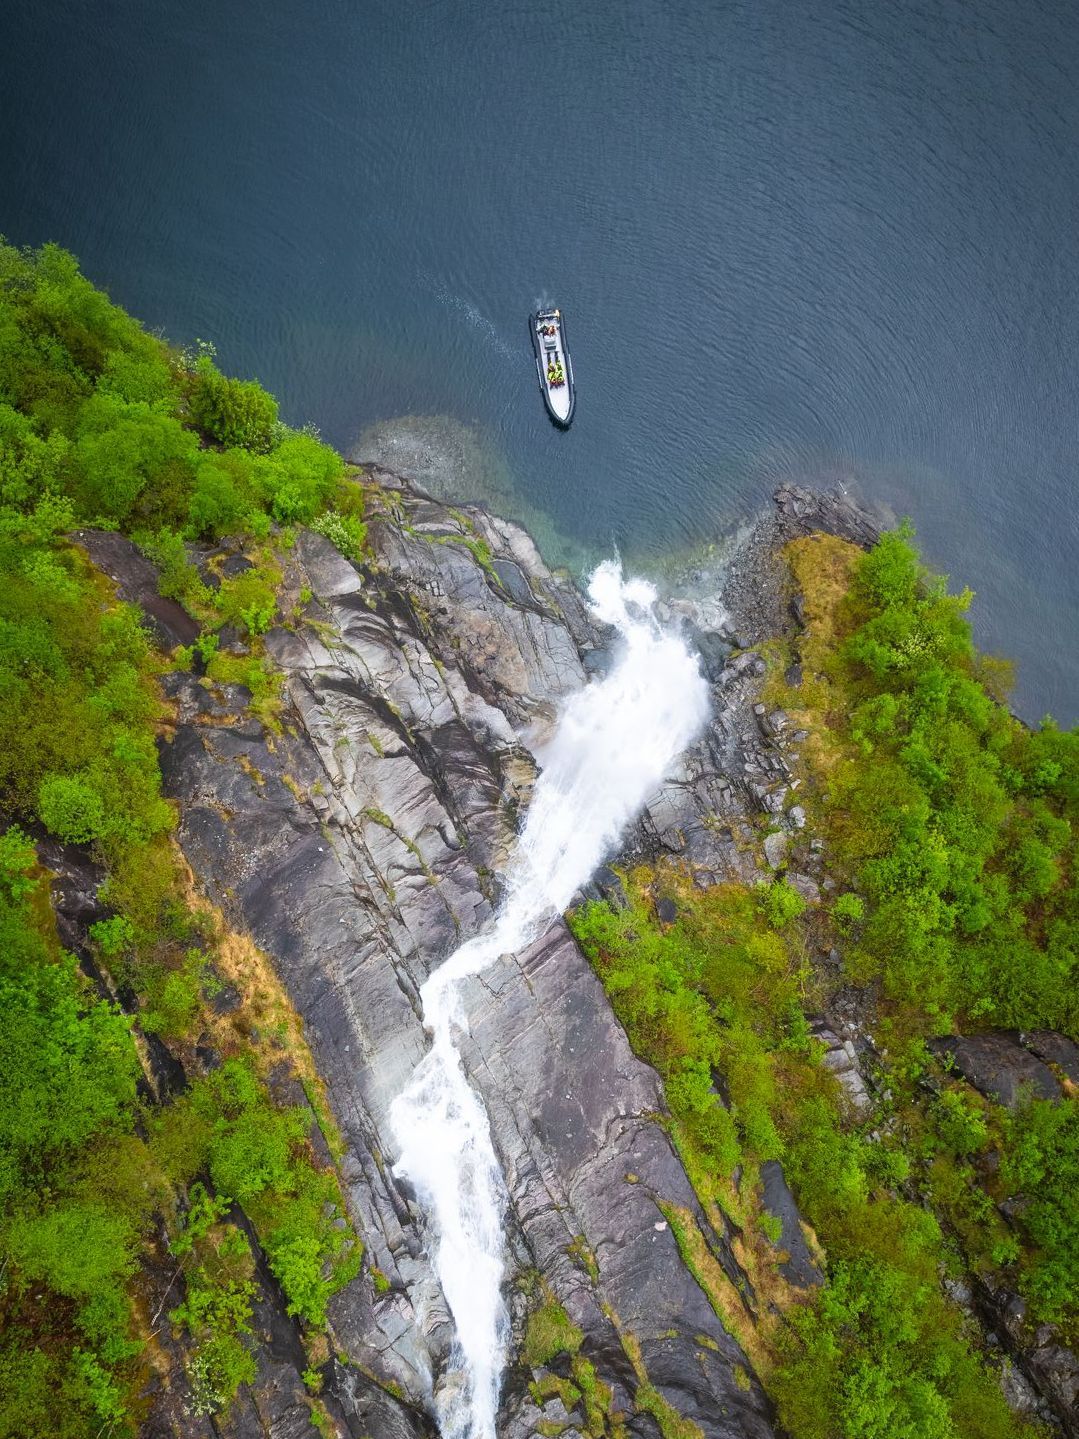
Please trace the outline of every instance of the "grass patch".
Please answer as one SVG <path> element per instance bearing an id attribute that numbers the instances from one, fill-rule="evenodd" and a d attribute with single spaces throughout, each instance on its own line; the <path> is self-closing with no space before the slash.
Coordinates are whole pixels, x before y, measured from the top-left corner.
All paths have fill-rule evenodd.
<path id="1" fill-rule="evenodd" d="M 526 1365 L 534 1368 L 544 1366 L 561 1353 L 575 1355 L 583 1342 L 583 1332 L 571 1322 L 562 1305 L 552 1300 L 532 1312 L 527 1323 L 521 1354 Z"/>

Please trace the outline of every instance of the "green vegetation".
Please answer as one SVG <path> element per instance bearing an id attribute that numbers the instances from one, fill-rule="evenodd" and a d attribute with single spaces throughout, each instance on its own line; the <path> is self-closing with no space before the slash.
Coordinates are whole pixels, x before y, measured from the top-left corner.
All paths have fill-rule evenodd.
<path id="1" fill-rule="evenodd" d="M 1075 884 L 1076 816 L 1079 803 L 1079 738 L 1046 723 L 1034 733 L 1023 728 L 993 696 L 1001 678 L 996 668 L 975 653 L 965 613 L 971 595 L 950 596 L 941 581 L 926 574 L 905 532 L 889 534 L 853 568 L 849 592 L 833 612 L 834 634 L 829 652 L 819 656 L 823 695 L 812 713 L 818 724 L 826 706 L 838 712 L 821 820 L 839 867 L 853 878 L 869 912 L 850 959 L 852 974 L 864 981 L 879 975 L 895 1001 L 916 993 L 921 1014 L 940 1032 L 964 1020 L 1011 1026 L 1047 1025 L 1073 1034 L 1079 1025 L 1076 955 L 1079 944 L 1079 890 Z M 813 561 L 803 550 L 802 577 Z"/>
<path id="2" fill-rule="evenodd" d="M 704 1206 L 725 1211 L 742 1229 L 735 1250 L 754 1287 L 753 1324 L 689 1214 L 667 1213 L 681 1248 L 725 1325 L 742 1340 L 794 1439 L 1001 1439 L 1023 1433 L 939 1281 L 967 1266 L 1020 1287 L 1033 1322 L 1051 1320 L 1075 1336 L 1077 1287 L 1075 1195 L 1079 1172 L 1078 1101 L 1032 1102 L 1010 1115 L 940 1070 L 923 1041 L 957 1026 L 1002 1025 L 1076 1033 L 1077 909 L 1075 807 L 1079 792 L 1079 739 L 1047 723 L 1032 733 L 1012 718 L 997 698 L 1003 671 L 976 655 L 964 615 L 969 596 L 954 597 L 924 571 L 905 532 L 885 537 L 868 556 L 831 539 L 800 541 L 791 547 L 791 565 L 806 597 L 808 628 L 800 643 L 805 681 L 793 690 L 779 680 L 792 656 L 779 646 L 767 696 L 805 730 L 800 797 L 825 844 L 838 898 L 814 912 L 782 878 L 755 891 L 734 884 L 701 891 L 674 868 L 627 875 L 628 910 L 588 904 L 570 918 L 635 1046 L 664 1076 L 674 1136 Z M 885 1099 L 864 1119 L 851 1111 L 806 1023 L 837 982 L 862 986 L 876 1005 Z M 760 1207 L 759 1165 L 779 1158 L 821 1253 L 827 1282 L 818 1294 L 795 1290 L 778 1274 L 774 1226 Z M 813 960 L 834 942 L 844 950 L 845 974 L 830 979 Z M 664 892 L 677 899 L 678 919 L 660 926 L 653 899 Z M 997 1206 L 1006 1198 L 1016 1219 L 1006 1222 Z"/>
<path id="3" fill-rule="evenodd" d="M 559 1354 L 575 1354 L 580 1347 L 584 1337 L 582 1331 L 571 1322 L 562 1306 L 552 1300 L 537 1309 L 530 1315 L 522 1348 L 522 1357 L 525 1363 L 533 1367 L 545 1365 Z"/>
<path id="4" fill-rule="evenodd" d="M 255 1292 L 251 1249 L 245 1234 L 233 1225 L 218 1225 L 230 1207 L 229 1202 L 211 1199 L 200 1184 L 191 1187 L 191 1205 L 184 1228 L 172 1247 L 179 1256 L 194 1255 L 194 1261 L 187 1270 L 186 1300 L 169 1315 L 173 1324 L 186 1326 L 196 1341 L 189 1365 L 193 1394 L 193 1409 L 196 1414 L 213 1414 L 228 1408 L 242 1383 L 253 1381 L 257 1369 L 247 1340 L 251 1333 L 252 1300 Z"/>
<path id="5" fill-rule="evenodd" d="M 290 1303 L 305 1327 L 323 1325 L 328 1297 L 359 1268 L 361 1247 L 338 1221 L 343 1204 L 336 1174 L 319 1166 L 308 1139 L 309 1113 L 277 1105 L 265 1084 L 272 1066 L 285 1058 L 316 1084 L 301 1034 L 252 950 L 241 947 L 192 896 L 171 836 L 174 814 L 161 795 L 155 736 L 164 713 L 155 683 L 162 667 L 131 608 L 120 604 L 68 535 L 79 526 L 119 527 L 161 566 L 163 592 L 180 600 L 203 627 L 196 649 L 210 682 L 247 684 L 254 711 L 273 723 L 277 688 L 260 644 L 277 615 L 282 564 L 295 524 L 313 522 L 359 557 L 363 543 L 363 493 L 317 436 L 281 425 L 275 401 L 255 383 L 223 377 L 207 347 L 188 355 L 151 336 L 82 277 L 73 258 L 53 245 L 31 254 L 0 243 L 0 808 L 7 823 L 0 852 L 0 1436 L 47 1432 L 57 1438 L 134 1432 L 149 1326 L 139 1299 L 142 1261 L 156 1251 L 157 1216 L 164 1216 L 184 1280 L 171 1319 L 192 1337 L 190 1376 L 199 1413 L 223 1409 L 253 1372 L 249 1319 L 253 1260 L 233 1205 L 241 1204 Z M 57 940 L 46 878 L 37 868 L 30 827 L 88 849 L 107 875 L 100 896 L 112 911 L 89 934 L 105 984 L 95 989 Z M 199 1035 L 210 1033 L 225 1062 L 168 1108 L 151 1114 L 137 1096 L 138 1032 L 162 1034 L 186 1061 Z M 273 1024 L 258 1041 L 248 1012 L 220 1020 L 208 1005 L 223 972 Z M 203 578 L 190 560 L 189 542 L 227 537 L 249 566 L 223 571 L 221 551 Z M 237 630 L 249 653 L 232 655 L 218 646 L 225 625 Z M 131 1018 L 106 997 L 122 986 L 136 1008 Z"/>
<path id="6" fill-rule="evenodd" d="M 362 1253 L 350 1234 L 334 1227 L 340 1197 L 334 1174 L 314 1168 L 308 1144 L 310 1117 L 304 1108 L 279 1108 L 270 1099 L 250 1061 L 236 1057 L 193 1085 L 188 1092 L 153 1120 L 153 1143 L 167 1176 L 176 1184 L 189 1184 L 197 1174 L 208 1173 L 219 1196 L 239 1202 L 255 1224 L 265 1252 L 287 1298 L 289 1311 L 317 1327 L 325 1323 L 326 1304 L 331 1295 L 358 1272 Z M 328 1282 L 321 1278 L 324 1264 L 334 1277 Z"/>

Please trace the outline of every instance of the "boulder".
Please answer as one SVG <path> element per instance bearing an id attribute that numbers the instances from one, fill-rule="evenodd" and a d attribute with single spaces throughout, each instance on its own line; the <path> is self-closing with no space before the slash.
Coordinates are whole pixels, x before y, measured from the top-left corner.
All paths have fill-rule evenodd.
<path id="1" fill-rule="evenodd" d="M 776 831 L 766 835 L 763 844 L 766 861 L 773 870 L 782 869 L 790 842 L 790 835 L 781 831 Z"/>
<path id="2" fill-rule="evenodd" d="M 1079 1047 L 1069 1038 L 1053 1031 L 1042 1030 L 1026 1032 L 1021 1035 L 1021 1041 L 1036 1057 L 1048 1064 L 1055 1066 L 1072 1084 L 1079 1084 Z"/>
<path id="3" fill-rule="evenodd" d="M 801 1214 L 786 1182 L 781 1163 L 771 1160 L 761 1165 L 762 1203 L 765 1210 L 780 1221 L 781 1231 L 777 1247 L 787 1255 L 778 1266 L 781 1274 L 791 1283 L 803 1289 L 823 1284 L 823 1275 L 812 1255 L 803 1232 Z"/>
<path id="4" fill-rule="evenodd" d="M 1061 1086 L 1049 1067 L 1021 1044 L 1017 1033 L 1012 1031 L 993 1031 L 978 1035 L 949 1037 L 930 1041 L 931 1050 L 950 1063 L 961 1076 L 982 1094 L 1010 1108 L 1015 1108 L 1024 1096 L 1055 1100 L 1061 1096 Z"/>

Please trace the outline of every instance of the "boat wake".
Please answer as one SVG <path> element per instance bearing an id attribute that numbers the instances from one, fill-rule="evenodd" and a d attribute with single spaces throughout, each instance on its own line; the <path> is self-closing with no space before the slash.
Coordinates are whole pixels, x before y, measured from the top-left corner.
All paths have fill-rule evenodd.
<path id="1" fill-rule="evenodd" d="M 519 352 L 506 342 L 492 321 L 480 311 L 476 305 L 462 296 L 456 294 L 440 283 L 434 285 L 436 295 L 442 304 L 462 315 L 469 324 L 483 335 L 492 347 L 503 358 L 515 361 L 519 360 Z"/>
<path id="2" fill-rule="evenodd" d="M 429 1252 L 457 1331 L 453 1349 L 435 1398 L 443 1439 L 495 1439 L 495 1415 L 510 1326 L 501 1291 L 504 1266 L 503 1227 L 507 1196 L 483 1104 L 465 1075 L 453 1036 L 468 1025 L 462 1002 L 462 983 L 504 954 L 518 952 L 539 936 L 614 847 L 622 831 L 662 781 L 673 762 L 702 729 L 708 710 L 708 691 L 695 658 L 676 634 L 662 629 L 653 614 L 655 588 L 641 580 L 624 580 L 619 565 L 607 560 L 592 575 L 587 592 L 596 618 L 619 631 L 618 657 L 606 678 L 579 691 L 566 703 L 552 741 L 540 757 L 542 767 L 518 846 L 505 877 L 505 899 L 491 927 L 459 948 L 420 989 L 424 1018 L 432 1037 L 432 1046 L 391 1108 L 391 1126 L 400 1151 L 393 1173 L 411 1183 L 425 1211 Z"/>

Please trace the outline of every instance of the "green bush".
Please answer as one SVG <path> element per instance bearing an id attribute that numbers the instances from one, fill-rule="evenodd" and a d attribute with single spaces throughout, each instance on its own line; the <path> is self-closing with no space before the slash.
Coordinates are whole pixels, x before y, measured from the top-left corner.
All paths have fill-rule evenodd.
<path id="1" fill-rule="evenodd" d="M 36 864 L 36 853 L 32 840 L 16 825 L 11 825 L 0 836 L 0 893 L 8 900 L 17 903 L 33 892 L 37 883 L 30 874 Z"/>
<path id="2" fill-rule="evenodd" d="M 277 401 L 255 381 L 242 381 L 225 377 L 217 369 L 209 355 L 203 353 L 196 362 L 190 397 L 190 409 L 193 422 L 203 431 L 226 446 L 236 446 L 259 454 L 268 452 L 274 444 L 278 415 Z"/>
<path id="3" fill-rule="evenodd" d="M 1036 1099 L 1019 1111 L 1010 1124 L 1007 1147 L 1002 1166 L 1002 1178 L 1008 1192 L 1020 1201 L 1019 1224 L 1033 1251 L 1033 1259 L 1025 1268 L 1021 1284 L 1036 1320 L 1069 1324 L 1074 1330 L 1079 1319 L 1079 1208 L 1075 1202 L 1079 1189 L 1079 1100 L 1071 1098 L 1055 1103 Z"/>
<path id="4" fill-rule="evenodd" d="M 768 885 L 761 885 L 760 902 L 761 908 L 773 929 L 780 930 L 802 915 L 806 908 L 806 902 L 802 895 L 785 879 L 779 879 Z"/>
<path id="5" fill-rule="evenodd" d="M 852 892 L 848 892 L 838 896 L 832 906 L 832 916 L 842 928 L 847 929 L 853 925 L 858 923 L 864 918 L 865 912 L 864 902 L 860 896 Z"/>
<path id="6" fill-rule="evenodd" d="M 65 841 L 77 843 L 86 843 L 102 837 L 106 827 L 104 802 L 101 795 L 85 775 L 48 775 L 40 782 L 38 811 L 42 821 L 50 831 Z"/>
<path id="7" fill-rule="evenodd" d="M 259 462 L 257 477 L 265 502 L 275 520 L 283 524 L 310 523 L 333 496 L 344 473 L 344 465 L 340 457 L 310 433 L 291 431 L 286 434 L 274 451 Z"/>
<path id="8" fill-rule="evenodd" d="M 325 536 L 347 558 L 358 564 L 363 560 L 366 540 L 366 527 L 363 522 L 353 515 L 343 514 L 335 510 L 330 510 L 311 520 L 311 528 Z"/>
<path id="9" fill-rule="evenodd" d="M 261 635 L 269 629 L 275 617 L 277 605 L 277 588 L 280 578 L 279 571 L 255 567 L 222 582 L 215 599 L 215 607 L 222 620 L 238 626 L 250 636 Z"/>
<path id="10" fill-rule="evenodd" d="M 255 1223 L 271 1266 L 285 1293 L 290 1311 L 316 1327 L 325 1323 L 328 1298 L 358 1273 L 363 1251 L 347 1230 L 334 1227 L 341 1199 L 334 1174 L 313 1168 L 307 1140 L 312 1115 L 302 1108 L 277 1108 L 248 1061 L 233 1058 L 198 1083 L 155 1122 L 153 1144 L 158 1160 L 174 1182 L 189 1182 L 201 1169 L 207 1169 L 220 1196 L 240 1201 Z"/>
<path id="11" fill-rule="evenodd" d="M 175 509 L 182 512 L 183 499 L 193 483 L 197 438 L 175 418 L 144 402 L 127 402 L 112 394 L 99 392 L 87 400 L 80 410 L 74 457 L 79 477 L 77 492 L 86 519 L 122 524 L 131 518 L 146 487 L 170 484 L 176 491 Z"/>
<path id="12" fill-rule="evenodd" d="M 183 1303 L 169 1313 L 172 1324 L 185 1326 L 197 1342 L 187 1364 L 192 1387 L 193 1411 L 200 1416 L 227 1412 L 241 1385 L 255 1380 L 257 1368 L 247 1340 L 252 1333 L 252 1301 L 257 1290 L 253 1281 L 254 1263 L 246 1236 L 232 1224 L 213 1232 L 206 1224 L 188 1246 L 194 1249 L 198 1263 L 186 1275 L 186 1296 Z"/>

